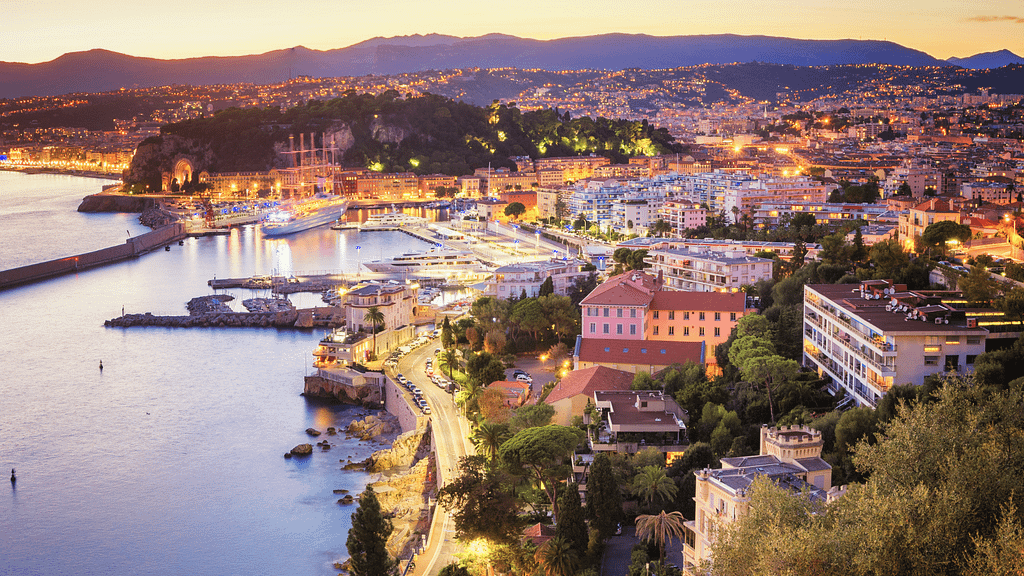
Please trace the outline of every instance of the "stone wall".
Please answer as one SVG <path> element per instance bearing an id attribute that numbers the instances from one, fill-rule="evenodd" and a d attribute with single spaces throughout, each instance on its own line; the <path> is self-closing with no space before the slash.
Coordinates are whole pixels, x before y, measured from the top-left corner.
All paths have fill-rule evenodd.
<path id="1" fill-rule="evenodd" d="M 335 399 L 348 404 L 363 405 L 380 403 L 380 388 L 375 382 L 344 382 L 337 379 L 329 379 L 318 376 L 305 376 L 303 395 L 324 398 Z"/>
<path id="2" fill-rule="evenodd" d="M 391 414 L 398 417 L 402 432 L 406 432 L 417 429 L 421 421 L 425 422 L 429 419 L 417 408 L 413 407 L 405 397 L 403 393 L 404 389 L 388 377 L 384 388 L 385 394 L 385 409 Z"/>

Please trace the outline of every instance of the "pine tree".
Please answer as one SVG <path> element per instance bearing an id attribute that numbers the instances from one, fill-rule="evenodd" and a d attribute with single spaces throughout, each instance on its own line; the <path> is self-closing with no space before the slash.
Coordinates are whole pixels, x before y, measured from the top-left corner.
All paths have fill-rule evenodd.
<path id="1" fill-rule="evenodd" d="M 560 536 L 570 544 L 572 550 L 581 558 L 586 555 L 589 539 L 588 529 L 586 524 L 584 511 L 582 507 L 577 484 L 569 482 L 559 499 L 559 508 L 558 523 L 556 529 L 556 537 Z"/>
<path id="2" fill-rule="evenodd" d="M 554 293 L 554 289 L 552 277 L 548 276 L 539 288 L 538 296 L 544 296 L 549 295 Z"/>
<path id="3" fill-rule="evenodd" d="M 607 454 L 601 453 L 596 456 L 591 466 L 587 484 L 587 518 L 591 521 L 591 526 L 599 532 L 601 540 L 605 540 L 614 534 L 616 526 L 621 516 L 621 497 L 618 484 L 614 477 L 610 459 Z"/>
<path id="4" fill-rule="evenodd" d="M 386 548 L 386 543 L 393 530 L 392 522 L 383 516 L 379 502 L 371 486 L 367 486 L 366 490 L 361 494 L 359 507 L 352 515 L 352 527 L 349 531 L 346 545 L 351 558 L 351 575 L 356 576 L 387 576 L 397 573 L 397 563 L 390 556 Z"/>

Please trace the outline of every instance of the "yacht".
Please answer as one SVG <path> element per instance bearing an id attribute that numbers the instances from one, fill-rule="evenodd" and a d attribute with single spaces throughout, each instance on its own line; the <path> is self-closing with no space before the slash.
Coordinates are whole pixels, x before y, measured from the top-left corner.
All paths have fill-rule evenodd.
<path id="1" fill-rule="evenodd" d="M 428 222 L 426 218 L 408 215 L 398 211 L 392 205 L 392 211 L 387 213 L 370 215 L 365 222 L 360 225 L 360 231 L 388 230 L 392 230 L 408 226 L 425 226 Z"/>
<path id="2" fill-rule="evenodd" d="M 408 253 L 386 259 L 371 261 L 364 264 L 369 270 L 376 272 L 404 272 L 435 271 L 439 272 L 448 271 L 483 271 L 484 267 L 473 253 L 468 251 L 445 248 L 437 248 L 424 252 Z"/>
<path id="3" fill-rule="evenodd" d="M 324 195 L 319 194 L 290 205 L 283 210 L 269 214 L 262 224 L 263 237 L 278 237 L 306 230 L 333 222 L 339 219 L 346 212 L 349 201 L 342 196 Z"/>

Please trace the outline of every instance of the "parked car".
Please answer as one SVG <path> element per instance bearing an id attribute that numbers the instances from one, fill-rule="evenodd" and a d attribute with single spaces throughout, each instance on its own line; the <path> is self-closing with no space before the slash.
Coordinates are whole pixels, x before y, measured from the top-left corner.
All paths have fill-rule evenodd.
<path id="1" fill-rule="evenodd" d="M 422 406 L 421 409 L 422 413 L 426 415 L 430 415 L 431 414 L 431 410 L 429 406 Z"/>
<path id="2" fill-rule="evenodd" d="M 519 374 L 514 378 L 518 381 L 526 383 L 532 383 L 533 379 L 529 375 L 525 374 Z"/>

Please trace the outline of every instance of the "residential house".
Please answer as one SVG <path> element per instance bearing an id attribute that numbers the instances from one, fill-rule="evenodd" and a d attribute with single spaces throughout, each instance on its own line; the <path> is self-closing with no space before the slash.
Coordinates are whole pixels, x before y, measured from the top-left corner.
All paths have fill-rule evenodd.
<path id="1" fill-rule="evenodd" d="M 619 390 L 629 390 L 635 376 L 631 373 L 602 366 L 595 366 L 583 369 L 575 369 L 561 379 L 544 400 L 545 403 L 550 405 L 556 410 L 551 423 L 569 426 L 575 416 L 583 417 L 588 403 L 593 403 L 593 395 L 595 391 Z"/>

